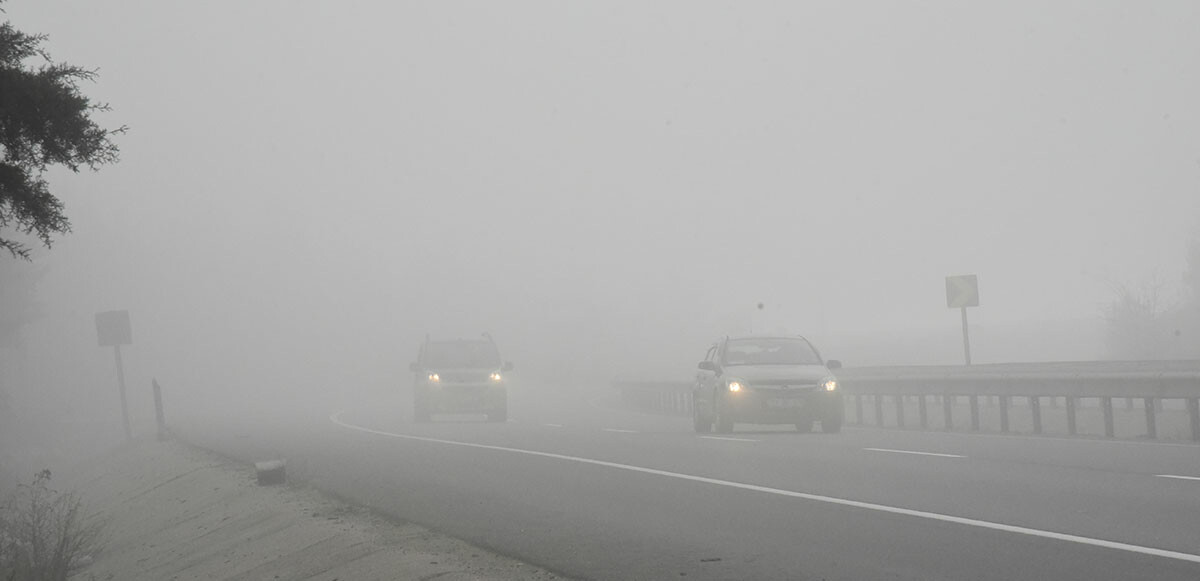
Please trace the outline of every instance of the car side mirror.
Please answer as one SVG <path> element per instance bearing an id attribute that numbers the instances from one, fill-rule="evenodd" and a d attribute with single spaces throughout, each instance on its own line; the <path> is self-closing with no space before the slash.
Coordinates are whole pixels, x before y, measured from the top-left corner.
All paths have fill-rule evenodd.
<path id="1" fill-rule="evenodd" d="M 832 370 L 841 369 L 843 366 L 841 360 L 832 359 L 827 361 L 826 365 L 828 369 Z"/>
<path id="2" fill-rule="evenodd" d="M 705 360 L 707 361 L 701 361 L 698 365 L 698 369 L 708 371 L 716 371 L 716 367 L 714 362 Z"/>
<path id="3" fill-rule="evenodd" d="M 421 367 L 419 363 L 415 362 L 411 363 L 410 363 L 409 367 L 410 371 L 415 372 L 419 372 L 421 371 Z"/>
<path id="4" fill-rule="evenodd" d="M 514 367 L 512 362 L 510 361 L 506 361 L 503 366 L 503 371 L 511 371 Z"/>

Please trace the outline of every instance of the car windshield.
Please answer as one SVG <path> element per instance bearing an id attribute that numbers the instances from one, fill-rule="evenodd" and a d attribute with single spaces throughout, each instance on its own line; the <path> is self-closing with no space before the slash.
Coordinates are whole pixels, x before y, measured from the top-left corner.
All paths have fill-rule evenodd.
<path id="1" fill-rule="evenodd" d="M 454 341 L 448 342 L 429 343 L 425 355 L 425 366 L 431 368 L 498 368 L 500 364 L 500 357 L 495 345 L 486 341 Z"/>
<path id="2" fill-rule="evenodd" d="M 723 364 L 728 366 L 745 365 L 813 365 L 821 363 L 820 358 L 808 342 L 802 339 L 778 338 L 734 339 L 728 342 L 723 358 Z"/>

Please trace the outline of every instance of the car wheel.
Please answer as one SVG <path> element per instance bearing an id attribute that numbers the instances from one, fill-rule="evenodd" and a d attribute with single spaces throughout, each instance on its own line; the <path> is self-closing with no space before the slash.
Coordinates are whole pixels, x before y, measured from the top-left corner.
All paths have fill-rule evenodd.
<path id="1" fill-rule="evenodd" d="M 715 431 L 719 433 L 732 433 L 734 424 L 732 416 L 727 411 L 722 409 L 722 406 L 718 400 L 715 404 L 716 409 L 715 426 Z"/>
<path id="2" fill-rule="evenodd" d="M 823 418 L 821 422 L 823 433 L 837 433 L 841 431 L 843 420 L 841 414 L 836 414 L 836 413 Z"/>
<path id="3" fill-rule="evenodd" d="M 509 421 L 509 401 L 507 399 L 501 401 L 497 407 L 492 408 L 492 412 L 487 412 L 487 421 Z"/>
<path id="4" fill-rule="evenodd" d="M 430 413 L 427 401 L 422 398 L 414 398 L 413 407 L 413 412 L 414 422 L 419 423 L 430 422 Z"/>
<path id="5" fill-rule="evenodd" d="M 713 419 L 704 415 L 699 410 L 694 408 L 693 413 L 694 430 L 698 433 L 708 433 L 712 431 L 713 425 Z"/>

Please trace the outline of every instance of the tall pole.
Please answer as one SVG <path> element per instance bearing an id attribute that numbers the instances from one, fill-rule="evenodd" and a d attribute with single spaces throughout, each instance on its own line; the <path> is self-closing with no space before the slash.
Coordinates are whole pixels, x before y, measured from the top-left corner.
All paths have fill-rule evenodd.
<path id="1" fill-rule="evenodd" d="M 968 327 L 967 308 L 965 307 L 961 307 L 962 331 L 963 335 L 964 355 L 966 365 L 971 365 L 971 356 Z"/>
<path id="2" fill-rule="evenodd" d="M 115 359 L 116 363 L 123 422 L 123 427 L 126 441 L 130 441 L 132 436 L 127 404 L 126 387 L 120 345 L 114 345 Z"/>

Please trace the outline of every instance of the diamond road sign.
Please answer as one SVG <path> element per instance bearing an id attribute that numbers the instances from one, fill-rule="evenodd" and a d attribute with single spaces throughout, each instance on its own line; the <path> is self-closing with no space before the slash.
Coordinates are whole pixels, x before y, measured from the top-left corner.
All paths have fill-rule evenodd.
<path id="1" fill-rule="evenodd" d="M 950 308 L 956 308 L 975 307 L 979 306 L 979 297 L 977 275 L 962 275 L 960 276 L 950 276 L 946 277 L 946 288 L 947 306 Z"/>

